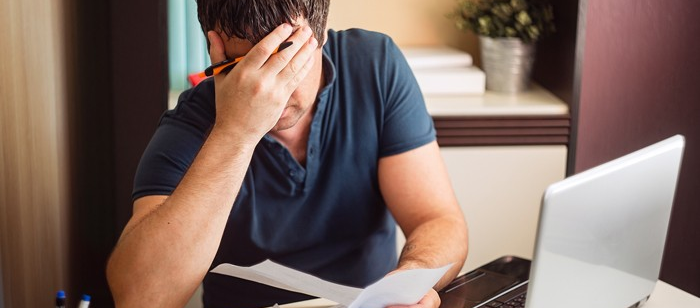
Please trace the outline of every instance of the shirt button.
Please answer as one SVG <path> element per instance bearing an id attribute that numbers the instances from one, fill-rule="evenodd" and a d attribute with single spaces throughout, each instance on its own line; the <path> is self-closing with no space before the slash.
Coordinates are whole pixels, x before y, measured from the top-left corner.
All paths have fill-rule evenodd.
<path id="1" fill-rule="evenodd" d="M 295 175 L 295 172 L 292 170 L 289 171 L 289 176 L 292 177 L 296 176 Z"/>

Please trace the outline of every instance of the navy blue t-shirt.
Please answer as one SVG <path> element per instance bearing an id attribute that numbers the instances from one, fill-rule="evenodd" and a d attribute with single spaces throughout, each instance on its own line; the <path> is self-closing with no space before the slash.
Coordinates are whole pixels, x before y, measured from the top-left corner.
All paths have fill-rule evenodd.
<path id="1" fill-rule="evenodd" d="M 396 267 L 395 223 L 387 209 L 378 185 L 378 162 L 380 158 L 408 151 L 435 140 L 435 131 L 418 86 L 403 56 L 390 38 L 378 33 L 355 29 L 338 32 L 329 31 L 328 40 L 323 49 L 323 69 L 327 83 L 318 96 L 308 141 L 306 166 L 301 166 L 283 145 L 266 135 L 257 146 L 228 220 L 219 249 L 211 267 L 224 263 L 252 265 L 268 259 L 340 284 L 363 287 L 379 279 Z M 149 195 L 169 195 L 175 188 L 200 149 L 215 118 L 214 82 L 211 78 L 182 94 L 175 109 L 165 113 L 139 164 L 135 180 L 133 199 Z M 239 307 L 252 308 L 307 299 L 307 296 L 280 290 L 259 284 L 209 272 L 204 279 L 204 307 Z"/>

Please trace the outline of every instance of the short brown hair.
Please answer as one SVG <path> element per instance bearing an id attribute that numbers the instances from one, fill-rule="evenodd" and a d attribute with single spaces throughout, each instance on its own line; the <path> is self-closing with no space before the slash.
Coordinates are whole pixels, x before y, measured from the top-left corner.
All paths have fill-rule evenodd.
<path id="1" fill-rule="evenodd" d="M 236 37 L 247 40 L 256 44 L 278 26 L 283 23 L 296 24 L 295 20 L 299 17 L 306 18 L 316 38 L 320 42 L 325 41 L 325 30 L 328 14 L 329 0 L 196 0 L 198 7 L 198 18 L 205 34 L 209 31 L 219 28 L 225 34 L 230 37 Z"/>

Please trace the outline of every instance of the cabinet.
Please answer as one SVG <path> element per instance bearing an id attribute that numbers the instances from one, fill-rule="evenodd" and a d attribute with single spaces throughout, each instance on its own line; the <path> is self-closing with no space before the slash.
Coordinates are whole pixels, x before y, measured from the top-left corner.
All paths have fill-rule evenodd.
<path id="1" fill-rule="evenodd" d="M 473 269 L 498 257 L 509 254 L 528 258 L 532 257 L 542 194 L 548 185 L 565 177 L 566 152 L 565 145 L 528 145 L 526 146 L 493 146 L 443 147 L 441 152 L 447 166 L 452 184 L 469 227 L 469 254 L 463 270 Z"/>

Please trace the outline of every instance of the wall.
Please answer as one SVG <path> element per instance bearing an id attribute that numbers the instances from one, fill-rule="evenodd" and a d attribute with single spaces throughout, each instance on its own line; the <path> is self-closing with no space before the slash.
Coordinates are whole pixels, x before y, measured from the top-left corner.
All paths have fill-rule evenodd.
<path id="1" fill-rule="evenodd" d="M 328 24 L 329 28 L 337 30 L 352 28 L 361 28 L 385 33 L 392 37 L 399 46 L 412 46 L 435 45 L 443 44 L 465 50 L 475 58 L 476 63 L 479 63 L 480 59 L 476 37 L 471 33 L 459 31 L 454 27 L 454 23 L 445 16 L 452 12 L 456 4 L 456 0 L 384 0 L 380 1 L 364 0 L 331 0 Z"/>
<path id="2" fill-rule="evenodd" d="M 69 43 L 66 58 L 68 79 L 69 103 L 66 109 L 68 115 L 70 174 L 70 220 L 75 222 L 70 225 L 69 268 L 69 306 L 77 305 L 77 298 L 82 292 L 92 296 L 92 307 L 107 307 L 111 299 L 107 286 L 104 271 L 106 259 L 116 240 L 117 233 L 114 220 L 115 214 L 114 163 L 115 149 L 113 145 L 114 128 L 112 110 L 113 101 L 110 85 L 112 78 L 110 63 L 111 55 L 108 21 L 109 3 L 104 1 L 74 0 L 62 0 L 67 5 L 66 16 L 67 39 Z"/>
<path id="3" fill-rule="evenodd" d="M 135 169 L 142 152 L 156 127 L 158 119 L 166 107 L 167 95 L 165 9 L 165 0 L 150 1 L 122 0 L 101 1 L 85 0 L 63 0 L 70 3 L 66 25 L 71 43 L 66 60 L 69 64 L 71 101 L 68 107 L 70 144 L 71 221 L 80 222 L 71 224 L 70 267 L 70 289 L 92 295 L 92 307 L 109 307 L 113 305 L 106 279 L 105 264 L 131 212 L 131 191 Z"/>
<path id="4" fill-rule="evenodd" d="M 67 176 L 66 121 L 64 109 L 67 102 L 64 66 L 63 8 L 58 0 L 25 0 L 21 1 L 2 1 L 0 12 L 0 108 L 0 262 L 5 307 L 53 307 L 53 296 L 58 289 L 66 287 L 68 231 L 67 210 L 68 187 L 65 180 Z"/>
<path id="5" fill-rule="evenodd" d="M 675 134 L 684 134 L 687 142 L 669 230 L 661 276 L 663 280 L 700 297 L 700 226 L 696 223 L 700 213 L 700 135 L 697 122 L 700 117 L 700 88 L 697 83 L 700 78 L 700 42 L 697 38 L 700 33 L 700 24 L 697 20 L 697 14 L 700 10 L 700 2 L 680 0 L 661 1 L 645 0 L 581 0 L 582 26 L 579 30 L 580 48 L 580 86 L 580 95 L 574 102 L 572 109 L 577 127 L 569 161 L 574 172 L 578 172 L 645 146 Z"/>

